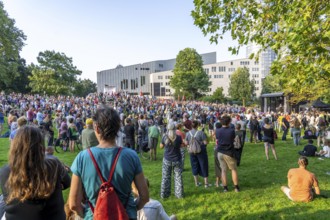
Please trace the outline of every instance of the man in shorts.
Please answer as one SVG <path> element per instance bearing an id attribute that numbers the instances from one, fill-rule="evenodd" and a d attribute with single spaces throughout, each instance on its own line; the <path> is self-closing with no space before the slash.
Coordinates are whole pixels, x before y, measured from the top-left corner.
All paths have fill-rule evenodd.
<path id="1" fill-rule="evenodd" d="M 216 130 L 217 148 L 218 154 L 217 154 L 221 169 L 221 176 L 224 193 L 228 191 L 227 182 L 227 173 L 228 167 L 231 171 L 232 175 L 232 180 L 234 184 L 235 188 L 235 192 L 239 192 L 240 190 L 238 185 L 237 162 L 237 161 L 235 157 L 235 151 L 233 143 L 234 143 L 235 136 L 235 132 L 230 126 L 231 119 L 230 117 L 225 115 L 221 119 L 222 128 Z"/>
<path id="2" fill-rule="evenodd" d="M 320 195 L 320 191 L 317 178 L 316 178 L 314 174 L 308 171 L 307 170 L 308 161 L 307 157 L 303 156 L 298 159 L 298 162 L 299 168 L 294 168 L 289 170 L 288 175 L 288 186 L 290 187 L 282 186 L 281 189 L 287 196 L 290 200 L 300 202 L 309 202 L 313 200 L 314 194 L 319 195 Z"/>

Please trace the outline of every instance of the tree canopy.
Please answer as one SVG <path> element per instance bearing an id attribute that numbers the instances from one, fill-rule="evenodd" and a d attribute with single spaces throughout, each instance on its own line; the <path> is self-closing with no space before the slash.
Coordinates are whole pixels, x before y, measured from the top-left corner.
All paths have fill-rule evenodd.
<path id="1" fill-rule="evenodd" d="M 76 83 L 74 87 L 73 93 L 75 96 L 82 97 L 86 97 L 88 94 L 97 92 L 97 84 L 92 81 L 88 79 L 79 79 Z"/>
<path id="2" fill-rule="evenodd" d="M 0 0 L 0 55 L 1 53 L 0 60 L 0 86 L 1 90 L 10 90 L 11 85 L 12 85 L 16 78 L 20 76 L 20 73 L 18 69 L 20 65 L 20 58 L 19 54 L 23 47 L 26 37 L 23 32 L 15 26 L 15 20 L 10 18 L 7 13 L 4 9 L 4 4 Z"/>
<path id="3" fill-rule="evenodd" d="M 37 58 L 39 65 L 32 65 L 32 76 L 29 77 L 30 81 L 30 86 L 34 92 L 40 92 L 50 94 L 54 94 L 69 95 L 73 94 L 74 88 L 76 84 L 77 80 L 77 76 L 81 75 L 81 71 L 77 69 L 78 68 L 72 64 L 72 58 L 67 57 L 64 53 L 61 53 L 48 50 L 44 52 L 40 52 Z"/>
<path id="4" fill-rule="evenodd" d="M 281 92 L 283 91 L 282 84 L 281 80 L 280 80 L 279 76 L 275 75 L 276 76 L 271 75 L 267 75 L 262 81 L 262 94 L 268 93 Z"/>
<path id="5" fill-rule="evenodd" d="M 238 41 L 238 46 L 229 48 L 233 54 L 237 54 L 241 46 L 251 43 L 255 43 L 261 45 L 262 49 L 270 48 L 274 50 L 277 55 L 277 60 L 272 64 L 271 73 L 280 75 L 283 79 L 283 87 L 285 92 L 297 97 L 294 99 L 298 102 L 300 98 L 307 99 L 300 94 L 309 94 L 308 99 L 316 99 L 319 97 L 330 97 L 329 89 L 324 87 L 330 83 L 330 5 L 328 0 L 293 0 L 289 1 L 285 0 L 251 0 L 247 1 L 237 0 L 194 0 L 195 8 L 192 12 L 192 16 L 194 20 L 194 24 L 200 28 L 204 34 L 210 36 L 210 41 L 216 43 L 222 38 L 226 32 L 230 32 L 233 39 Z M 310 88 L 320 88 L 310 93 Z M 257 59 L 259 54 L 254 54 Z"/>
<path id="6" fill-rule="evenodd" d="M 211 83 L 209 80 L 208 76 L 205 72 L 203 68 L 203 62 L 202 57 L 198 54 L 196 50 L 191 48 L 186 48 L 179 52 L 176 58 L 176 62 L 175 66 L 173 70 L 174 75 L 170 80 L 170 84 L 173 89 L 175 89 L 175 94 L 180 96 L 184 95 L 187 98 L 191 98 L 195 99 L 201 96 L 205 92 L 207 92 Z"/>
<path id="7" fill-rule="evenodd" d="M 255 88 L 253 80 L 250 80 L 250 76 L 249 71 L 246 67 L 242 68 L 238 68 L 230 77 L 230 85 L 228 90 L 229 94 L 233 99 L 242 101 L 243 105 L 244 107 L 246 103 L 246 101 L 252 100 L 253 94 Z"/>

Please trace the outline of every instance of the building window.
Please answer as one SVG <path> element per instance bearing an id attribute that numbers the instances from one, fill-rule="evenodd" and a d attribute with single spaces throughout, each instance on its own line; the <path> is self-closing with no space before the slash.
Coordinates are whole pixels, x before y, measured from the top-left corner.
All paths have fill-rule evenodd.
<path id="1" fill-rule="evenodd" d="M 162 83 L 161 81 L 160 86 L 163 86 L 163 82 Z"/>
<path id="2" fill-rule="evenodd" d="M 136 78 L 135 83 L 136 84 L 135 87 L 138 88 L 138 78 Z"/>
<path id="3" fill-rule="evenodd" d="M 167 89 L 164 91 L 169 92 L 170 92 L 170 89 Z"/>
<path id="4" fill-rule="evenodd" d="M 249 61 L 240 61 L 240 65 L 249 65 Z"/>
<path id="5" fill-rule="evenodd" d="M 159 64 L 159 68 L 163 68 L 163 64 Z"/>
<path id="6" fill-rule="evenodd" d="M 223 75 L 214 75 L 214 78 L 223 78 Z"/>
<path id="7" fill-rule="evenodd" d="M 212 92 L 212 88 L 209 88 L 209 92 Z"/>
<path id="8" fill-rule="evenodd" d="M 141 76 L 140 79 L 141 82 L 141 86 L 145 85 L 145 76 Z"/>
<path id="9" fill-rule="evenodd" d="M 166 82 L 165 84 L 166 86 L 170 86 L 170 82 Z"/>
<path id="10" fill-rule="evenodd" d="M 163 76 L 158 76 L 158 79 L 163 79 Z"/>
<path id="11" fill-rule="evenodd" d="M 206 74 L 209 74 L 209 70 L 210 69 L 206 68 L 204 69 Z"/>
<path id="12" fill-rule="evenodd" d="M 230 72 L 234 72 L 235 70 L 235 68 L 228 68 L 229 73 Z"/>
<path id="13" fill-rule="evenodd" d="M 216 67 L 212 67 L 211 70 L 212 72 L 216 72 Z"/>
<path id="14" fill-rule="evenodd" d="M 208 75 L 209 78 L 213 77 L 211 76 L 213 75 Z"/>
<path id="15" fill-rule="evenodd" d="M 226 71 L 226 67 L 224 66 L 219 66 L 219 72 L 225 72 Z"/>
<path id="16" fill-rule="evenodd" d="M 231 62 L 231 65 L 233 65 L 233 62 Z"/>

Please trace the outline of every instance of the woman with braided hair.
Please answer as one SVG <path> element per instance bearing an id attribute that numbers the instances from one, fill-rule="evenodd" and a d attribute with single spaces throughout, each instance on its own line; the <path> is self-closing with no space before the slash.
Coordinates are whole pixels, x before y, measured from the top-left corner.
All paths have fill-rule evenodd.
<path id="1" fill-rule="evenodd" d="M 287 196 L 290 200 L 300 202 L 309 202 L 313 200 L 314 194 L 319 195 L 320 195 L 320 190 L 318 185 L 318 181 L 314 174 L 310 172 L 306 169 L 308 164 L 308 160 L 307 157 L 303 156 L 298 159 L 298 162 L 299 168 L 294 168 L 289 170 L 288 175 L 288 186 L 290 187 L 282 186 L 281 189 Z"/>

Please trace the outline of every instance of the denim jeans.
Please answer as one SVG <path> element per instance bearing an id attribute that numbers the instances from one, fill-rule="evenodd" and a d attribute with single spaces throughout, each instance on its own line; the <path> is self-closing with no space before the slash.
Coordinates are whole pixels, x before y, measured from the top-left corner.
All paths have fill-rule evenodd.
<path id="1" fill-rule="evenodd" d="M 292 128 L 292 132 L 293 136 L 294 145 L 297 145 L 295 146 L 299 145 L 300 140 L 301 132 L 299 128 Z"/>

